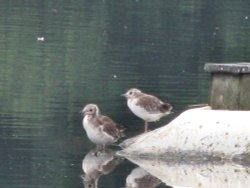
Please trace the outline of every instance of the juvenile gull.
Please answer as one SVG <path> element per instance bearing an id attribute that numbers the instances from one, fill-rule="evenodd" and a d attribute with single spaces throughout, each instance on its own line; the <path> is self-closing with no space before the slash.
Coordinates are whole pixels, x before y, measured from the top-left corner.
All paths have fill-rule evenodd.
<path id="1" fill-rule="evenodd" d="M 122 96 L 126 97 L 127 101 L 127 104 L 130 110 L 137 116 L 145 121 L 145 132 L 149 131 L 148 130 L 148 122 L 153 122 L 157 121 L 164 116 L 165 116 L 171 113 L 172 107 L 171 105 L 162 101 L 155 96 L 144 93 L 138 89 L 134 88 L 128 90 L 125 94 L 122 94 Z"/>
<path id="2" fill-rule="evenodd" d="M 99 109 L 97 105 L 95 104 L 89 104 L 84 107 L 82 111 L 81 111 L 84 116 L 83 121 L 83 127 L 85 130 L 89 139 L 94 143 L 96 144 L 99 149 L 104 149 L 106 145 L 110 145 L 114 143 L 124 136 L 124 128 L 121 126 L 117 124 L 110 118 L 101 114 Z"/>

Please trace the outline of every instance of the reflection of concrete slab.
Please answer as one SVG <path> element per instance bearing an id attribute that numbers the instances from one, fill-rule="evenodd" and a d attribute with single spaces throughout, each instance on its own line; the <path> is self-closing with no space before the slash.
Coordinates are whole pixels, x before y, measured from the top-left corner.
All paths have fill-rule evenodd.
<path id="1" fill-rule="evenodd" d="M 148 160 L 145 158 L 131 157 L 127 158 L 144 169 L 152 175 L 158 178 L 167 185 L 175 187 L 196 188 L 244 188 L 249 187 L 250 183 L 250 167 L 245 167 L 231 163 L 222 161 L 212 162 L 207 161 L 205 162 L 198 161 L 198 163 L 194 162 L 196 161 L 183 162 L 171 160 Z"/>
<path id="2" fill-rule="evenodd" d="M 179 116 L 167 125 L 155 130 L 124 141 L 121 145 L 124 149 L 122 151 L 123 155 L 152 156 L 163 157 L 169 153 L 182 154 L 189 154 L 194 155 L 198 154 L 231 159 L 234 156 L 244 154 L 250 154 L 250 123 L 249 119 L 250 115 L 250 111 L 238 111 L 216 110 L 212 110 L 205 108 L 198 108 L 185 111 Z"/>

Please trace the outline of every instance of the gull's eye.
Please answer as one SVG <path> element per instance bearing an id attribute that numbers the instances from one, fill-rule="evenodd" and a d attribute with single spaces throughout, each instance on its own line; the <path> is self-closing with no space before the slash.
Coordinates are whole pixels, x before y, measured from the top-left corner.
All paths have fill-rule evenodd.
<path id="1" fill-rule="evenodd" d="M 92 108 L 88 111 L 93 112 L 93 109 Z"/>
<path id="2" fill-rule="evenodd" d="M 129 95 L 132 95 L 134 93 L 131 91 L 130 90 Z"/>

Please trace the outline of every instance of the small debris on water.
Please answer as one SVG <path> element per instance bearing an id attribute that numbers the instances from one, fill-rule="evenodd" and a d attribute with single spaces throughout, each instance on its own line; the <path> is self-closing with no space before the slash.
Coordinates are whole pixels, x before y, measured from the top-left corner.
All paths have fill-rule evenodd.
<path id="1" fill-rule="evenodd" d="M 42 41 L 42 42 L 46 39 L 43 37 L 37 37 L 37 41 Z"/>

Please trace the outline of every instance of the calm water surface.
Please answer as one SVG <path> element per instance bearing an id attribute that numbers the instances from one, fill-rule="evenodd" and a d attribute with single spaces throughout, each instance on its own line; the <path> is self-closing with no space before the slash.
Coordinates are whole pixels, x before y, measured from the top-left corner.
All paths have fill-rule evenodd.
<path id="1" fill-rule="evenodd" d="M 141 1 L 137 0 L 119 1 L 100 0 L 96 1 L 37 1 L 24 1 L 2 0 L 0 8 L 0 162 L 0 187 L 20 188 L 37 187 L 84 187 L 82 162 L 95 147 L 87 138 L 82 128 L 81 119 L 79 112 L 86 103 L 97 103 L 103 113 L 110 116 L 116 121 L 129 127 L 127 132 L 128 138 L 143 132 L 143 122 L 132 114 L 126 106 L 126 102 L 120 95 L 131 87 L 137 87 L 149 93 L 154 94 L 173 105 L 175 113 L 154 124 L 158 127 L 169 122 L 190 104 L 203 103 L 208 102 L 209 75 L 202 70 L 205 62 L 234 62 L 250 60 L 250 3 L 246 1 L 159 1 Z M 127 178 L 137 166 L 127 160 L 116 159 L 114 167 L 97 176 L 99 188 L 110 188 L 125 187 Z M 159 182 L 153 176 L 152 181 L 156 182 L 152 187 L 168 187 L 165 183 Z M 101 160 L 106 160 L 111 154 L 105 154 Z"/>

